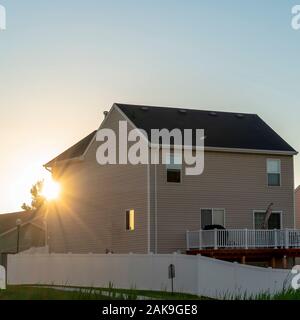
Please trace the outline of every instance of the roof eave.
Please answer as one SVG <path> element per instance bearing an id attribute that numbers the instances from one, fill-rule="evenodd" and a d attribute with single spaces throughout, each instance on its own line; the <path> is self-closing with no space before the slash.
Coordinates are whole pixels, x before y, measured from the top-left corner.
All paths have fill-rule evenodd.
<path id="1" fill-rule="evenodd" d="M 69 163 L 69 162 L 73 162 L 82 161 L 84 160 L 84 156 L 83 155 L 79 157 L 76 157 L 68 159 L 53 161 L 51 161 L 43 165 L 43 166 L 47 171 L 49 168 L 53 168 L 53 166 L 58 165 L 56 164 L 61 165 L 65 165 Z"/>
<path id="2" fill-rule="evenodd" d="M 254 149 L 232 148 L 220 147 L 216 147 L 204 146 L 204 152 L 205 151 L 218 152 L 239 153 L 259 154 L 272 155 L 280 155 L 293 156 L 298 154 L 298 152 L 294 150 L 289 151 L 281 150 L 274 150 Z M 194 150 L 199 149 L 203 149 L 202 147 L 191 146 L 173 145 L 163 145 L 159 144 L 159 145 L 152 143 L 149 142 L 149 147 L 152 148 L 175 148 L 192 149 Z"/>
<path id="3" fill-rule="evenodd" d="M 283 150 L 271 150 L 257 149 L 253 149 L 233 148 L 213 147 L 206 146 L 205 149 L 207 151 L 216 151 L 223 152 L 242 153 L 260 154 L 281 155 L 285 155 L 294 156 L 298 154 L 298 152 L 294 150 L 289 151 Z"/>

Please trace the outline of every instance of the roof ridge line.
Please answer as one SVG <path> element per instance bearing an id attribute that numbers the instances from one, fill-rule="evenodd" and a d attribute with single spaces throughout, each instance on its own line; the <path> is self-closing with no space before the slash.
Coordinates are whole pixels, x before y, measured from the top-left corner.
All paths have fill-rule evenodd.
<path id="1" fill-rule="evenodd" d="M 160 109 L 158 108 L 167 109 L 171 109 L 180 110 L 180 109 L 193 111 L 204 112 L 213 112 L 229 114 L 235 114 L 250 115 L 254 115 L 260 118 L 258 114 L 254 113 L 243 112 L 225 111 L 221 111 L 214 109 L 209 110 L 207 109 L 196 109 L 196 107 L 188 107 L 162 106 L 158 106 L 139 104 L 135 104 L 121 103 L 117 103 L 116 101 L 115 105 L 120 106 L 137 107 L 143 108 L 141 107 L 155 108 Z"/>

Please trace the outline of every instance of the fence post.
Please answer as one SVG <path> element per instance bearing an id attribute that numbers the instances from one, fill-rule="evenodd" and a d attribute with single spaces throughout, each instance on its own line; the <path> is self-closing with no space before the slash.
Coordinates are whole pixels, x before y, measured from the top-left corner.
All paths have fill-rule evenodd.
<path id="1" fill-rule="evenodd" d="M 277 233 L 277 229 L 275 229 L 273 230 L 274 234 L 274 248 L 277 249 L 278 247 Z"/>
<path id="2" fill-rule="evenodd" d="M 248 230 L 246 227 L 245 232 L 245 249 L 248 249 Z"/>
<path id="3" fill-rule="evenodd" d="M 214 230 L 214 249 L 218 249 L 218 238 L 217 235 L 218 237 L 217 231 L 219 230 L 215 229 Z"/>
<path id="4" fill-rule="evenodd" d="M 202 230 L 199 230 L 199 249 L 202 249 Z"/>
<path id="5" fill-rule="evenodd" d="M 186 242 L 187 250 L 191 249 L 190 248 L 189 241 L 189 232 L 187 229 L 186 234 Z"/>
<path id="6" fill-rule="evenodd" d="M 289 248 L 289 233 L 288 229 L 285 229 L 285 247 L 286 249 Z"/>

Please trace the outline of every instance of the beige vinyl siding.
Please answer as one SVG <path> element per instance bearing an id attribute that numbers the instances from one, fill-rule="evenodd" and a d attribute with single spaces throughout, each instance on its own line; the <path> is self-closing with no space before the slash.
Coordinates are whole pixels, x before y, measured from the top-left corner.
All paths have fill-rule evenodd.
<path id="1" fill-rule="evenodd" d="M 148 198 L 147 179 L 147 166 L 143 165 L 134 166 L 128 165 L 110 165 L 100 166 L 96 160 L 96 151 L 99 144 L 94 139 L 83 161 L 71 163 L 60 175 L 61 167 L 56 169 L 56 175 L 58 175 L 65 191 L 53 217 L 48 219 L 50 225 L 50 251 L 55 252 L 96 252 L 103 253 L 108 250 L 118 253 L 132 252 L 137 253 L 146 253 L 148 249 L 148 227 L 147 223 L 148 211 L 147 202 Z M 123 119 L 119 112 L 114 109 L 109 115 L 103 127 L 113 128 L 118 134 L 118 121 Z M 135 209 L 135 231 L 126 231 L 125 224 L 125 213 L 127 209 Z"/>
<path id="2" fill-rule="evenodd" d="M 300 229 L 300 187 L 298 187 L 295 192 L 295 210 L 296 218 L 295 216 L 296 228 L 299 229 Z"/>
<path id="3" fill-rule="evenodd" d="M 225 209 L 225 223 L 227 228 L 253 228 L 253 210 L 265 210 L 270 202 L 274 202 L 273 211 L 283 211 L 283 227 L 293 228 L 294 224 L 293 188 L 293 156 L 275 156 L 252 154 L 213 152 L 205 152 L 205 166 L 203 174 L 199 176 L 187 176 L 182 172 L 182 184 L 166 183 L 166 169 L 164 165 L 157 166 L 157 214 L 158 252 L 163 253 L 179 250 L 185 250 L 186 245 L 185 234 L 186 230 L 198 230 L 200 226 L 200 208 L 220 208 Z M 280 187 L 267 187 L 267 180 L 266 161 L 269 158 L 281 159 L 281 179 L 282 183 Z"/>

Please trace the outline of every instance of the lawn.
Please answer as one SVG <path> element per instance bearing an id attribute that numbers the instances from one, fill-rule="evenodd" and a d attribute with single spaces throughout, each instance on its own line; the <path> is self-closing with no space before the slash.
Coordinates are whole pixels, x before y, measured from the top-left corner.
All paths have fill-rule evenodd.
<path id="1" fill-rule="evenodd" d="M 130 289 L 119 289 L 111 287 L 103 288 L 85 288 L 61 286 L 58 287 L 54 286 L 49 287 L 35 286 L 8 286 L 7 290 L 0 290 L 0 300 L 125 300 L 148 299 L 171 300 L 208 300 L 208 298 L 182 293 L 172 293 L 164 291 L 154 291 Z M 300 290 L 287 289 L 273 296 L 265 293 L 255 296 L 249 297 L 248 300 L 300 300 Z M 244 297 L 229 298 L 225 296 L 224 299 L 243 300 Z"/>
<path id="2" fill-rule="evenodd" d="M 6 290 L 0 291 L 0 300 L 135 300 L 139 298 L 148 299 L 175 300 L 189 300 L 202 299 L 199 297 L 194 295 L 181 293 L 173 293 L 162 291 L 152 291 L 129 289 L 117 289 L 112 287 L 104 288 L 84 288 L 61 286 L 57 287 L 53 286 L 49 287 L 35 286 L 8 286 Z"/>
<path id="3" fill-rule="evenodd" d="M 81 292 L 65 291 L 57 290 L 53 288 L 40 288 L 21 286 L 8 286 L 6 290 L 0 290 L 0 300 L 101 300 L 114 299 L 100 294 L 90 294 L 87 292 Z"/>
<path id="4" fill-rule="evenodd" d="M 295 290 L 291 288 L 290 289 L 286 289 L 281 292 L 274 295 L 275 296 L 271 296 L 268 294 L 263 294 L 259 295 L 254 299 L 259 300 L 300 300 L 300 290 Z"/>

